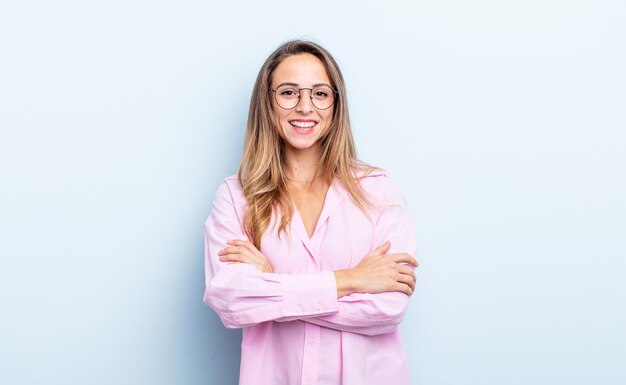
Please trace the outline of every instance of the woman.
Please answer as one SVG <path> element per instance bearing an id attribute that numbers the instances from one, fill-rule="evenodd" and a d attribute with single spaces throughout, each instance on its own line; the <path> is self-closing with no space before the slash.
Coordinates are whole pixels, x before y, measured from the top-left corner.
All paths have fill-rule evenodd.
<path id="1" fill-rule="evenodd" d="M 227 328 L 243 328 L 240 385 L 329 385 L 410 384 L 404 351 L 397 326 L 402 319 L 415 286 L 415 241 L 413 227 L 394 185 L 382 170 L 369 167 L 357 160 L 350 128 L 343 77 L 336 62 L 325 49 L 309 41 L 291 41 L 281 46 L 266 60 L 257 78 L 251 101 L 243 157 L 238 174 L 225 179 L 216 193 L 212 211 L 205 225 L 206 290 L 203 302 L 214 308 Z"/>

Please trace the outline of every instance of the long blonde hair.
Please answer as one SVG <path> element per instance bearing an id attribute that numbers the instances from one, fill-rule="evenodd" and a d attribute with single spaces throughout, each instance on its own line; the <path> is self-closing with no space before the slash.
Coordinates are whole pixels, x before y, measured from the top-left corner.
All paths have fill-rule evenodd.
<path id="1" fill-rule="evenodd" d="M 243 229 L 253 244 L 260 249 L 262 236 L 269 226 L 273 211 L 277 209 L 282 213 L 278 233 L 286 229 L 293 214 L 293 208 L 290 202 L 288 184 L 284 166 L 284 144 L 277 131 L 272 112 L 272 100 L 270 94 L 272 77 L 275 69 L 284 59 L 290 56 L 307 53 L 314 55 L 323 63 L 332 86 L 338 93 L 335 101 L 331 125 L 325 136 L 320 139 L 322 156 L 318 173 L 329 184 L 335 176 L 341 182 L 359 207 L 365 213 L 365 207 L 370 204 L 358 181 L 357 171 L 370 172 L 373 168 L 357 160 L 355 145 L 351 131 L 343 76 L 336 62 L 327 50 L 310 41 L 294 40 L 282 44 L 267 59 L 259 71 L 252 94 L 245 138 L 244 151 L 238 175 L 248 206 L 244 218 Z"/>

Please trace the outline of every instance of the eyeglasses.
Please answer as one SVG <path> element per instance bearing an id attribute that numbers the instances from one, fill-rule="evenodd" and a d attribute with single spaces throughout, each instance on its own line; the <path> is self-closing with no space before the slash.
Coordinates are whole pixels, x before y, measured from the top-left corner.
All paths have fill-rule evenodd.
<path id="1" fill-rule="evenodd" d="M 275 100 L 280 107 L 287 110 L 295 108 L 299 103 L 302 90 L 309 90 L 312 103 L 314 107 L 320 110 L 324 110 L 330 108 L 334 103 L 337 91 L 328 86 L 324 85 L 312 88 L 298 88 L 292 85 L 284 85 L 271 90 L 275 95 Z"/>

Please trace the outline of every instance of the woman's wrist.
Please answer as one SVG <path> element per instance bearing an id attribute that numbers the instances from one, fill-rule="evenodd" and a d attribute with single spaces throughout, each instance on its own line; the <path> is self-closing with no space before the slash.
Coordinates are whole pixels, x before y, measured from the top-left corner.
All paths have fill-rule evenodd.
<path id="1" fill-rule="evenodd" d="M 355 278 L 352 269 L 347 269 L 345 270 L 340 270 L 334 271 L 337 289 L 337 298 L 340 298 L 344 296 L 358 291 L 356 279 Z"/>

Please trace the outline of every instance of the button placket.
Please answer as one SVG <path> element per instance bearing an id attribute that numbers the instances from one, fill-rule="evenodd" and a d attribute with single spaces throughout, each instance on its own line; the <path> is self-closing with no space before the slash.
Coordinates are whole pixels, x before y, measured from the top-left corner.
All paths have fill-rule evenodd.
<path id="1" fill-rule="evenodd" d="M 319 339 L 321 326 L 307 323 L 305 325 L 305 333 L 302 372 L 301 384 L 306 385 L 315 385 L 317 382 L 317 375 L 319 360 Z"/>
<path id="2" fill-rule="evenodd" d="M 304 350 L 302 360 L 302 370 L 301 385 L 317 385 L 317 375 L 319 363 L 319 340 L 321 327 L 317 325 L 309 323 L 305 323 L 304 340 Z M 312 239 L 308 239 L 304 243 L 311 257 L 307 264 L 307 272 L 320 272 L 319 263 L 317 259 L 317 246 L 315 242 L 315 233 Z M 320 301 L 312 305 L 312 309 L 319 311 L 323 309 L 322 304 Z"/>

